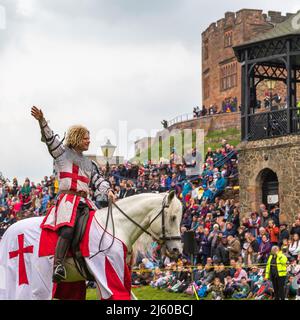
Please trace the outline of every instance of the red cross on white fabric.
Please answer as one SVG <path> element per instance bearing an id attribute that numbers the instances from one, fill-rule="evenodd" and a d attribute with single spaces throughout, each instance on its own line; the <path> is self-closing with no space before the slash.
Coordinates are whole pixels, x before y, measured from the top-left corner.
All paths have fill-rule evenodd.
<path id="1" fill-rule="evenodd" d="M 15 258 L 19 256 L 19 286 L 23 284 L 29 284 L 27 276 L 24 255 L 26 253 L 33 253 L 33 246 L 24 247 L 24 234 L 20 234 L 19 236 L 18 234 L 18 242 L 19 250 L 15 251 L 9 252 L 9 258 L 11 259 Z"/>
<path id="2" fill-rule="evenodd" d="M 72 179 L 71 184 L 71 190 L 76 191 L 77 191 L 77 181 L 81 181 L 87 184 L 89 184 L 90 180 L 87 177 L 79 175 L 79 167 L 73 164 L 72 169 L 72 173 L 66 172 L 60 172 L 60 179 L 70 178 Z"/>

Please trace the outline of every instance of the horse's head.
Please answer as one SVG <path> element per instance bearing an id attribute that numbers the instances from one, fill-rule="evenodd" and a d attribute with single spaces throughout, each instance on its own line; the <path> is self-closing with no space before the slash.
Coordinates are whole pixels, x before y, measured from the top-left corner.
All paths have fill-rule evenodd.
<path id="1" fill-rule="evenodd" d="M 156 236 L 165 247 L 168 251 L 170 255 L 175 256 L 182 252 L 182 246 L 180 234 L 180 224 L 182 216 L 182 204 L 176 196 L 175 191 L 171 191 L 165 198 L 162 204 L 161 213 L 155 220 L 151 225 L 151 229 L 152 233 Z"/>

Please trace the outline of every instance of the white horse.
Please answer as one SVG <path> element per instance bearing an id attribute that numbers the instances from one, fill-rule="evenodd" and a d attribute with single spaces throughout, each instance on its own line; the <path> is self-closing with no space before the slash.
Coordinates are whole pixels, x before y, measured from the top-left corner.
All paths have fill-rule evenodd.
<path id="1" fill-rule="evenodd" d="M 130 299 L 131 287 L 131 277 L 128 266 L 133 244 L 145 231 L 157 239 L 161 239 L 170 252 L 175 249 L 182 251 L 182 245 L 180 240 L 180 224 L 182 213 L 182 205 L 173 192 L 166 194 L 142 194 L 123 199 L 116 202 L 119 209 L 113 206 L 112 212 L 113 222 L 111 218 L 107 222 L 107 208 L 96 211 L 90 225 L 87 239 L 89 255 L 84 258 L 88 268 L 96 281 L 99 297 L 113 300 Z M 5 233 L 0 243 L 0 299 L 51 300 L 56 287 L 52 282 L 53 256 L 39 257 L 42 217 L 24 219 L 14 224 Z M 67 278 L 66 282 L 77 282 L 84 279 L 77 269 L 72 258 L 68 258 L 66 262 Z"/>

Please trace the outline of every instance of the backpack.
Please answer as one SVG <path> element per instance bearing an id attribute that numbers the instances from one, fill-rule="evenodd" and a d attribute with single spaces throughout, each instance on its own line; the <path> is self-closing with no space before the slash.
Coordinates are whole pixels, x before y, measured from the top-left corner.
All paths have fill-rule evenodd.
<path id="1" fill-rule="evenodd" d="M 190 284 L 186 290 L 185 289 L 185 293 L 189 295 L 193 295 L 194 294 L 192 285 Z"/>
<path id="2" fill-rule="evenodd" d="M 205 297 L 207 292 L 207 284 L 206 286 L 205 284 L 201 286 L 197 293 L 199 294 L 197 295 L 201 298 Z"/>

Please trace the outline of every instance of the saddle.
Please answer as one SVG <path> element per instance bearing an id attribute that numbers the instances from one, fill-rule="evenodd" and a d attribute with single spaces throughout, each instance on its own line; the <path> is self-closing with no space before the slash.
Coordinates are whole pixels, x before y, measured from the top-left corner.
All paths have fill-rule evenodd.
<path id="1" fill-rule="evenodd" d="M 78 271 L 86 280 L 91 281 L 95 281 L 94 277 L 93 276 L 89 271 L 86 264 L 85 260 L 80 249 L 80 244 L 85 233 L 86 228 L 88 220 L 89 220 L 89 208 L 86 207 L 83 214 L 78 218 L 74 227 L 74 236 L 71 245 L 70 250 L 71 250 L 75 265 Z"/>

